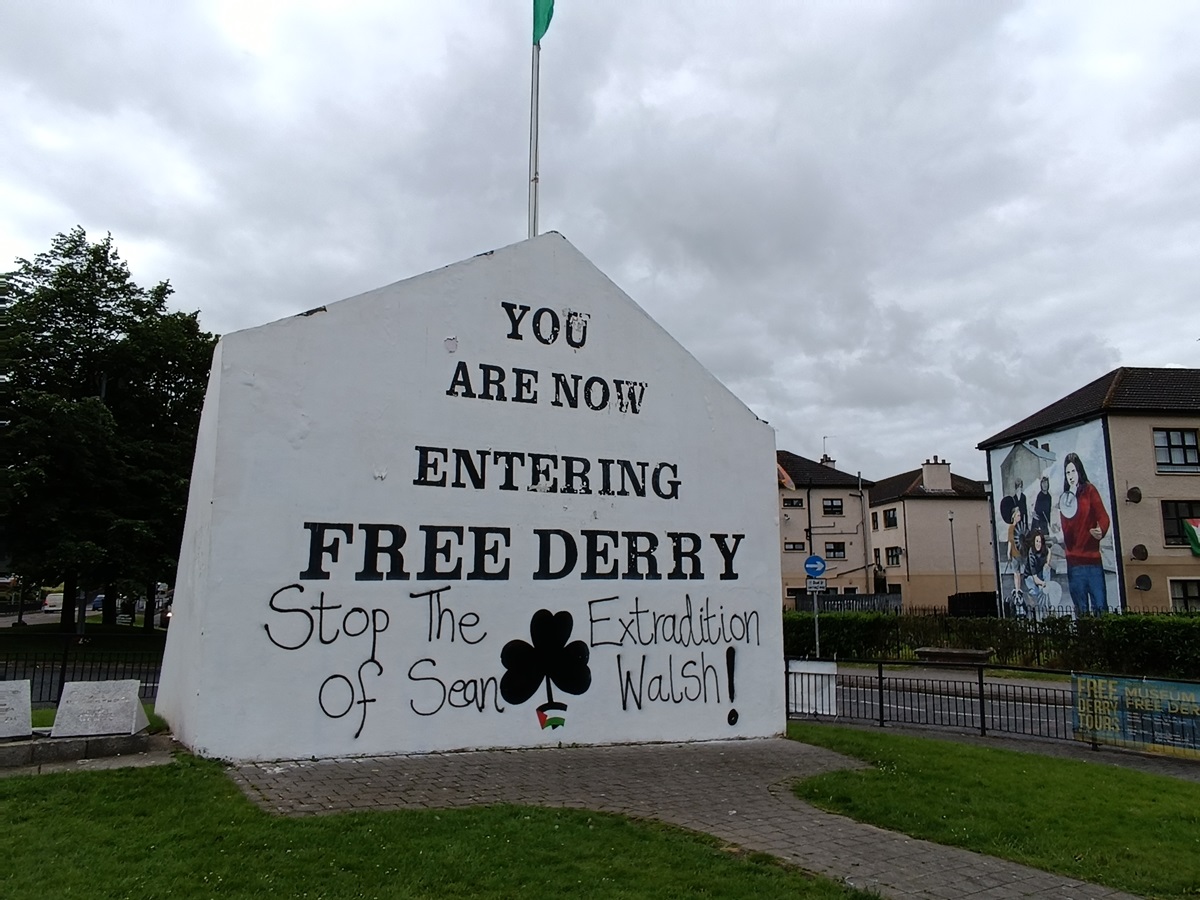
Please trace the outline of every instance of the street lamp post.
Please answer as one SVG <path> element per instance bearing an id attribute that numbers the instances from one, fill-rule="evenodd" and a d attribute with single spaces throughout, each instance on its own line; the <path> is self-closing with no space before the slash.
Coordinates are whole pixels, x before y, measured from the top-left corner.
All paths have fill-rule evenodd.
<path id="1" fill-rule="evenodd" d="M 954 513 L 951 509 L 948 513 L 952 553 L 952 562 L 954 577 L 955 594 L 959 594 L 959 588 L 954 530 Z"/>

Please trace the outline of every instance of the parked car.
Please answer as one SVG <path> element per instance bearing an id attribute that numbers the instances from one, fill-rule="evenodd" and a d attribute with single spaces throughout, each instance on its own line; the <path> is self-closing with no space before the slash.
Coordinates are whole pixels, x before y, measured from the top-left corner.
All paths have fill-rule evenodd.
<path id="1" fill-rule="evenodd" d="M 103 603 L 106 595 L 102 593 L 97 595 L 92 599 L 91 609 L 94 611 L 98 611 L 103 609 Z"/>
<path id="2" fill-rule="evenodd" d="M 61 611 L 63 607 L 63 594 L 60 592 L 48 594 L 43 600 L 42 611 L 47 612 Z"/>

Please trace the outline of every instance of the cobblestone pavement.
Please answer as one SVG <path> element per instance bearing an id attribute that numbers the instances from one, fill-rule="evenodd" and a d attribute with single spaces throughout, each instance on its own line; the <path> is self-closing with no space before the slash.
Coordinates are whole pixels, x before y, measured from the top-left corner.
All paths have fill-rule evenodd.
<path id="1" fill-rule="evenodd" d="M 971 898 L 977 900 L 1026 897 L 1059 900 L 1130 897 L 1126 894 L 974 853 L 924 842 L 818 810 L 795 798 L 788 786 L 799 778 L 863 765 L 831 751 L 783 739 L 705 743 L 490 751 L 332 760 L 243 764 L 230 770 L 233 779 L 249 797 L 266 809 L 284 815 L 323 814 L 355 809 L 445 808 L 500 803 L 589 809 L 657 820 L 715 836 L 741 848 L 769 853 L 790 864 L 890 898 Z"/>

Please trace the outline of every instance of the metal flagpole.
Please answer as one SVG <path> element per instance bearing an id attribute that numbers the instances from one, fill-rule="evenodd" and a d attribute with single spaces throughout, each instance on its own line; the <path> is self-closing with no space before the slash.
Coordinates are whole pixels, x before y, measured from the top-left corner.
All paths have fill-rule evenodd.
<path id="1" fill-rule="evenodd" d="M 538 123 L 540 43 L 534 43 L 532 52 L 530 148 L 529 183 L 529 238 L 536 237 L 538 232 L 538 183 L 539 179 L 538 162 Z"/>

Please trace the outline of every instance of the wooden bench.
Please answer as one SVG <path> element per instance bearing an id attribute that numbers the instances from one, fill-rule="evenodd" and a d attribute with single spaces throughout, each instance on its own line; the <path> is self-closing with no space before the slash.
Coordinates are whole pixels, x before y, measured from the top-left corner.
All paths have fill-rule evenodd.
<path id="1" fill-rule="evenodd" d="M 990 648 L 981 650 L 960 648 L 923 647 L 915 650 L 918 659 L 929 662 L 950 663 L 963 663 L 975 665 L 986 664 L 994 651 Z"/>

